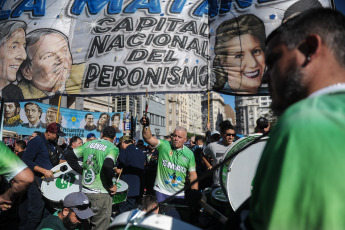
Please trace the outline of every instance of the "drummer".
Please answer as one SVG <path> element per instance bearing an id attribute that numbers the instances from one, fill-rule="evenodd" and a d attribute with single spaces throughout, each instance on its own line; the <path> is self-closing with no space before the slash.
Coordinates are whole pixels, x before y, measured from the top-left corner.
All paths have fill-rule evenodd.
<path id="1" fill-rule="evenodd" d="M 102 139 L 97 139 L 87 142 L 83 145 L 74 149 L 73 151 L 68 151 L 65 157 L 71 168 L 82 175 L 82 181 L 83 187 L 82 191 L 86 194 L 91 203 L 91 207 L 95 214 L 91 220 L 91 229 L 95 229 L 100 230 L 109 228 L 110 219 L 112 212 L 112 195 L 115 195 L 118 187 L 112 182 L 114 166 L 119 154 L 119 149 L 113 144 L 116 136 L 116 130 L 112 126 L 108 126 L 102 131 L 101 135 Z M 78 162 L 78 158 L 83 158 L 83 168 L 81 168 Z"/>
<path id="2" fill-rule="evenodd" d="M 24 229 L 28 230 L 35 229 L 44 217 L 50 214 L 46 207 L 41 193 L 39 189 L 42 181 L 41 177 L 50 178 L 54 177 L 52 169 L 53 165 L 50 158 L 50 153 L 53 152 L 57 155 L 57 150 L 54 145 L 59 136 L 65 136 L 66 134 L 62 132 L 62 128 L 60 124 L 56 123 L 52 123 L 47 126 L 45 133 L 39 136 L 37 136 L 30 141 L 29 141 L 26 149 L 23 155 L 22 159 L 35 174 L 35 182 L 30 185 L 28 189 L 27 200 L 27 220 L 31 220 L 26 222 Z"/>
<path id="3" fill-rule="evenodd" d="M 230 146 L 233 142 L 236 135 L 235 129 L 234 126 L 229 122 L 231 121 L 225 120 L 227 121 L 223 121 L 220 125 L 221 135 L 222 140 L 217 142 L 209 143 L 211 144 L 207 145 L 204 151 L 205 156 L 210 158 L 213 159 L 212 166 L 210 163 L 204 156 L 203 160 L 209 170 L 211 170 L 212 169 L 214 165 L 218 164 L 223 158 Z M 213 175 L 213 187 L 217 187 L 220 186 L 219 176 L 219 172 L 220 171 L 216 170 Z"/>

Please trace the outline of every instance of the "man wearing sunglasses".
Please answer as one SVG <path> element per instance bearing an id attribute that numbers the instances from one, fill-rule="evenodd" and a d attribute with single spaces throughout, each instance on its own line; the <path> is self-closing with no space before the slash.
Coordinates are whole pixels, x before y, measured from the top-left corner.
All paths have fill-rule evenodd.
<path id="1" fill-rule="evenodd" d="M 211 143 L 204 149 L 204 153 L 206 157 L 208 157 L 212 159 L 212 166 L 211 163 L 207 161 L 205 157 L 203 157 L 203 160 L 209 170 L 211 170 L 213 166 L 219 163 L 220 162 L 232 143 L 233 143 L 236 134 L 234 126 L 230 123 L 231 122 L 227 120 L 225 121 L 224 121 L 220 124 L 221 136 L 222 139 L 220 141 Z M 213 186 L 215 187 L 220 186 L 219 175 L 219 173 L 217 169 L 214 173 L 213 178 Z"/>
<path id="2" fill-rule="evenodd" d="M 42 229 L 46 230 L 50 229 L 59 230 L 67 230 L 73 229 L 80 228 L 83 221 L 93 216 L 94 214 L 90 208 L 90 204 L 89 200 L 86 195 L 81 192 L 75 192 L 66 196 L 63 202 L 63 206 L 62 211 L 56 212 L 52 215 L 45 218 L 37 228 L 36 230 L 40 230 Z"/>

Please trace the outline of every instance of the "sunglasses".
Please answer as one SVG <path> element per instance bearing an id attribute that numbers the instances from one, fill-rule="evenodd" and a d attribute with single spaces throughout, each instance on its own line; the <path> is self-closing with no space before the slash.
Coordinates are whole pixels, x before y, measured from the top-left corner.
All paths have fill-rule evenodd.
<path id="1" fill-rule="evenodd" d="M 235 138 L 236 134 L 225 133 L 226 136 L 234 136 Z"/>

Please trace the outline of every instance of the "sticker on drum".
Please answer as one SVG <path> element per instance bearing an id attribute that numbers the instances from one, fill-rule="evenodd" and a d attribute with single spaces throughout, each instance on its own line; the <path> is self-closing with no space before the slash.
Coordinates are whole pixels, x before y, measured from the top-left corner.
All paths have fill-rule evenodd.
<path id="1" fill-rule="evenodd" d="M 117 191 L 115 195 L 113 197 L 113 202 L 111 203 L 116 204 L 121 203 L 125 201 L 126 201 L 127 197 L 128 189 L 128 185 L 125 181 L 121 180 L 118 180 L 117 184 L 116 182 L 117 187 Z"/>
<path id="2" fill-rule="evenodd" d="M 254 178 L 257 167 L 261 157 L 261 155 L 266 144 L 268 137 L 264 137 L 254 144 L 242 151 L 235 157 L 230 161 L 223 165 L 220 169 L 220 179 L 221 185 L 229 201 L 231 206 L 234 211 L 245 201 L 250 197 L 252 188 L 252 182 Z M 252 142 L 263 134 L 254 134 L 247 137 L 244 137 L 235 142 L 233 146 L 229 150 L 223 159 L 230 156 L 235 152 Z"/>
<path id="3" fill-rule="evenodd" d="M 144 218 L 146 212 L 137 209 L 122 213 L 116 217 L 108 229 L 109 230 L 115 230 L 126 229 L 128 224 L 128 229 L 145 230 L 180 230 L 184 229 L 193 230 L 199 230 L 201 229 L 192 225 L 177 219 L 173 218 L 169 216 L 158 214 L 152 214 Z"/>
<path id="4" fill-rule="evenodd" d="M 54 208 L 61 208 L 62 202 L 67 195 L 73 192 L 80 192 L 82 187 L 81 175 L 77 173 L 69 166 L 67 162 L 62 163 L 50 169 L 54 172 L 60 170 L 62 166 L 67 166 L 67 170 L 63 172 L 58 172 L 54 174 L 54 179 L 46 179 L 42 180 L 41 189 L 43 196 L 49 201 L 50 205 Z"/>

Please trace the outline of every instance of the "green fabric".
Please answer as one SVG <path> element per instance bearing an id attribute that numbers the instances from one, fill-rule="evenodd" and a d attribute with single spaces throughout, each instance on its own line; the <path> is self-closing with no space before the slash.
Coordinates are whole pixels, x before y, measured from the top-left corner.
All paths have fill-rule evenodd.
<path id="1" fill-rule="evenodd" d="M 171 146 L 169 142 L 165 140 L 159 140 L 159 143 L 156 148 L 159 153 L 158 165 L 157 170 L 157 174 L 155 182 L 155 190 L 156 190 L 167 195 L 171 195 L 180 190 L 184 188 L 187 171 L 195 171 L 195 160 L 193 152 L 184 145 L 182 149 L 176 150 L 172 150 Z M 183 192 L 178 195 L 184 195 Z M 176 175 L 174 180 L 174 174 Z"/>
<path id="2" fill-rule="evenodd" d="M 21 161 L 19 157 L 10 150 L 4 143 L 0 141 L 0 160 L 1 158 L 0 165 L 0 175 L 3 175 L 6 180 L 9 181 L 15 177 L 16 175 L 27 167 L 25 163 Z"/>
<path id="3" fill-rule="evenodd" d="M 251 222 L 255 229 L 291 229 L 296 230 L 301 229 L 345 229 L 345 185 L 344 181 L 345 169 L 345 94 L 338 93 L 318 96 L 314 98 L 309 98 L 295 104 L 288 109 L 279 120 L 272 133 L 263 153 L 255 178 L 252 196 L 252 207 L 250 215 Z"/>
<path id="4" fill-rule="evenodd" d="M 36 230 L 67 230 L 64 226 L 62 221 L 58 216 L 58 212 L 53 213 L 55 214 L 49 216 L 42 220 L 42 221 L 38 227 L 37 226 Z"/>
<path id="5" fill-rule="evenodd" d="M 90 141 L 79 147 L 74 149 L 74 153 L 78 158 L 83 157 L 83 178 L 82 182 L 85 187 L 98 191 L 102 193 L 108 193 L 106 189 L 103 186 L 101 179 L 101 170 L 105 159 L 108 158 L 112 159 L 115 163 L 119 154 L 119 149 L 112 143 L 107 140 L 101 139 L 102 140 L 96 139 L 97 140 Z"/>

